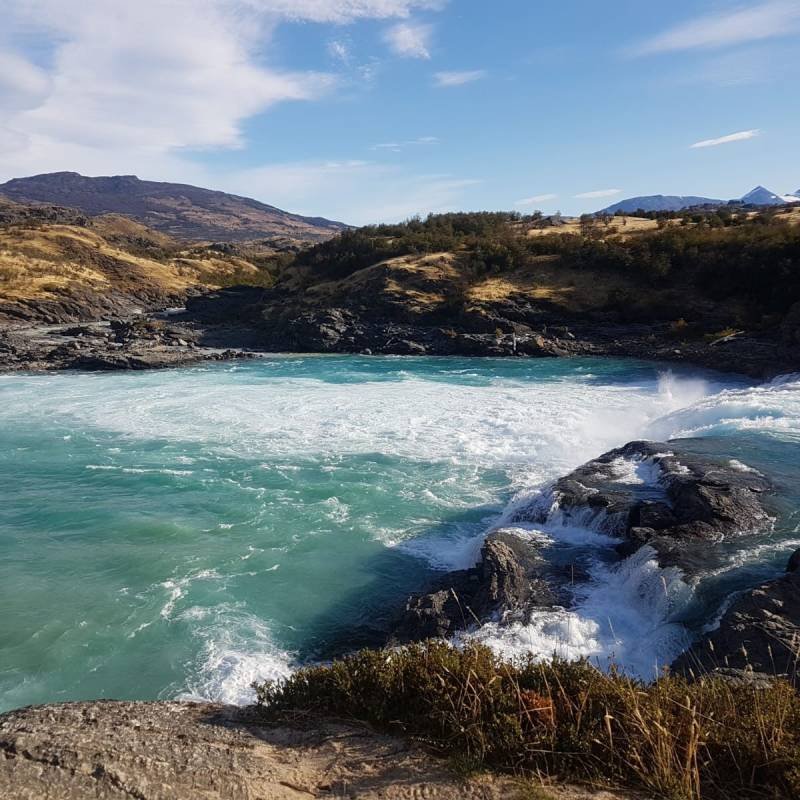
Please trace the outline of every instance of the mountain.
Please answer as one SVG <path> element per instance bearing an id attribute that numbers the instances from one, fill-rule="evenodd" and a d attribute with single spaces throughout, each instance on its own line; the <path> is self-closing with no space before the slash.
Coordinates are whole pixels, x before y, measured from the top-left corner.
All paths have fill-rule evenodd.
<path id="1" fill-rule="evenodd" d="M 20 203 L 46 203 L 78 209 L 93 216 L 109 213 L 122 214 L 177 239 L 200 241 L 242 241 L 280 236 L 302 241 L 316 242 L 329 238 L 348 226 L 319 217 L 306 217 L 290 213 L 252 199 L 189 185 L 141 180 L 137 176 L 87 177 L 74 172 L 59 172 L 11 180 L 0 185 L 0 194 Z"/>
<path id="2" fill-rule="evenodd" d="M 731 201 L 695 196 L 654 195 L 633 197 L 620 201 L 601 210 L 597 214 L 613 214 L 617 212 L 632 214 L 639 210 L 649 212 L 656 211 L 678 211 L 687 208 L 705 206 L 724 206 L 730 203 L 760 206 L 772 206 L 800 202 L 800 188 L 795 194 L 779 195 L 759 185 L 742 197 Z"/>
<path id="3" fill-rule="evenodd" d="M 598 214 L 613 214 L 617 212 L 629 214 L 639 210 L 648 211 L 676 211 L 691 207 L 707 205 L 724 205 L 726 201 L 696 196 L 682 196 L 664 195 L 639 196 L 622 200 L 603 209 Z"/>
<path id="4" fill-rule="evenodd" d="M 780 205 L 787 202 L 783 197 L 759 185 L 742 197 L 741 202 L 746 205 L 757 205 L 762 206 Z"/>

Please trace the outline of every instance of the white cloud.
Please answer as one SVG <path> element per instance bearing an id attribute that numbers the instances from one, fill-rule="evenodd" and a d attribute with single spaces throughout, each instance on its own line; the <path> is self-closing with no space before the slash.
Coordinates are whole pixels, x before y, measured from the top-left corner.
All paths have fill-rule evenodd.
<path id="1" fill-rule="evenodd" d="M 416 23 L 399 23 L 385 31 L 384 38 L 394 53 L 402 57 L 424 59 L 430 59 L 430 42 L 433 30 L 432 25 Z"/>
<path id="2" fill-rule="evenodd" d="M 415 139 L 395 142 L 380 143 L 372 146 L 372 150 L 381 151 L 400 152 L 408 147 L 437 144 L 440 142 L 439 138 L 434 136 L 423 136 Z"/>
<path id="3" fill-rule="evenodd" d="M 441 174 L 410 174 L 407 168 L 359 160 L 271 164 L 237 173 L 220 175 L 214 184 L 226 190 L 249 196 L 268 198 L 270 203 L 308 215 L 323 215 L 353 224 L 365 224 L 384 221 L 398 221 L 417 214 L 454 210 L 464 206 L 464 191 L 480 182 Z"/>
<path id="4" fill-rule="evenodd" d="M 349 44 L 341 40 L 333 40 L 328 43 L 327 49 L 329 54 L 333 59 L 338 61 L 345 65 L 349 64 L 351 60 L 351 54 Z"/>
<path id="5" fill-rule="evenodd" d="M 532 206 L 549 201 L 557 199 L 558 195 L 551 193 L 541 194 L 519 200 L 515 202 L 515 206 L 520 207 L 525 207 Z"/>
<path id="6" fill-rule="evenodd" d="M 740 141 L 748 140 L 757 137 L 762 132 L 758 129 L 751 129 L 730 134 L 716 138 L 698 141 L 690 145 L 691 149 L 700 148 L 714 147 L 724 144 Z"/>
<path id="7" fill-rule="evenodd" d="M 290 20 L 344 23 L 363 18 L 404 18 L 414 10 L 440 7 L 438 0 L 138 0 L 135 4 L 103 0 L 1 0 L 3 22 L 0 33 L 0 180 L 34 172 L 71 168 L 88 174 L 134 172 L 155 177 L 190 179 L 198 170 L 181 154 L 188 150 L 241 147 L 243 122 L 279 102 L 316 99 L 336 86 L 336 77 L 325 73 L 288 71 L 266 64 L 273 32 L 280 23 Z M 45 66 L 37 66 L 7 46 L 9 42 L 32 41 Z"/>
<path id="8" fill-rule="evenodd" d="M 643 55 L 699 48 L 717 48 L 793 34 L 800 30 L 800 4 L 795 0 L 767 0 L 757 4 L 698 17 L 668 30 L 644 42 L 632 51 L 637 55 Z"/>
<path id="9" fill-rule="evenodd" d="M 50 89 L 50 80 L 46 72 L 16 53 L 9 51 L 0 50 L 0 109 L 5 109 L 6 113 L 12 110 L 18 110 L 34 106 L 41 102 Z"/>
<path id="10" fill-rule="evenodd" d="M 468 71 L 441 71 L 434 74 L 434 81 L 436 86 L 444 88 L 462 85 L 482 79 L 487 75 L 486 70 L 472 70 Z"/>
<path id="11" fill-rule="evenodd" d="M 623 191 L 620 189 L 604 189 L 600 190 L 596 190 L 575 194 L 574 197 L 581 199 L 592 199 L 610 197 L 620 194 Z"/>
<path id="12" fill-rule="evenodd" d="M 387 19 L 397 17 L 408 17 L 412 11 L 417 9 L 438 10 L 446 4 L 446 0 L 226 0 L 228 5 L 250 8 L 262 13 L 269 13 L 284 19 L 316 22 L 345 23 L 360 19 Z"/>

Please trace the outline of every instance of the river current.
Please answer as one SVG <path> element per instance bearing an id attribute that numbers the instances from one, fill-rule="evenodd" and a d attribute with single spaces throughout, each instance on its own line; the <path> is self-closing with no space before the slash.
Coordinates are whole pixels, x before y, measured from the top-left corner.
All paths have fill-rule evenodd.
<path id="1" fill-rule="evenodd" d="M 549 547 L 555 557 L 579 564 L 589 580 L 576 587 L 570 608 L 536 614 L 529 624 L 502 628 L 491 623 L 469 634 L 507 655 L 586 657 L 650 678 L 713 621 L 733 593 L 779 573 L 800 537 L 800 376 L 787 376 L 759 385 L 740 377 L 627 360 L 599 359 L 536 360 L 327 356 L 275 356 L 254 361 L 141 373 L 0 375 L 0 710 L 36 703 L 103 697 L 144 699 L 190 697 L 247 703 L 253 679 L 281 677 L 299 664 L 322 658 L 355 631 L 377 630 L 405 595 L 423 586 L 438 571 L 473 564 L 483 537 L 573 466 L 635 438 L 690 437 L 693 447 L 771 476 L 779 489 L 770 504 L 775 526 L 725 547 L 698 581 L 662 570 L 642 552 L 621 563 L 612 555 L 614 542 L 593 529 L 522 530 Z"/>

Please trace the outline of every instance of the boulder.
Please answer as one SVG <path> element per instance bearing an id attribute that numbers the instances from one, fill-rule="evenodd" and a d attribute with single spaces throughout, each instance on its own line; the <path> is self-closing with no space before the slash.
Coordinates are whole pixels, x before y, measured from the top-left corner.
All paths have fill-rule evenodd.
<path id="1" fill-rule="evenodd" d="M 488 535 L 482 547 L 479 562 L 469 569 L 447 573 L 424 593 L 410 597 L 403 611 L 392 628 L 391 642 L 404 643 L 431 638 L 442 638 L 469 627 L 490 620 L 522 615 L 535 608 L 553 605 L 556 601 L 556 595 L 550 584 L 547 565 L 534 543 L 510 531 L 498 530 Z"/>
<path id="2" fill-rule="evenodd" d="M 549 504 L 536 506 L 529 514 L 531 521 L 542 523 L 556 513 L 567 523 L 593 527 L 622 539 L 619 549 L 622 555 L 629 555 L 645 543 L 657 550 L 662 566 L 677 565 L 690 573 L 702 557 L 703 545 L 737 535 L 753 533 L 770 527 L 772 521 L 763 505 L 763 498 L 771 489 L 769 481 L 758 472 L 734 467 L 731 463 L 693 454 L 678 442 L 667 443 L 636 441 L 606 453 L 578 468 L 555 483 L 552 494 L 555 512 Z"/>

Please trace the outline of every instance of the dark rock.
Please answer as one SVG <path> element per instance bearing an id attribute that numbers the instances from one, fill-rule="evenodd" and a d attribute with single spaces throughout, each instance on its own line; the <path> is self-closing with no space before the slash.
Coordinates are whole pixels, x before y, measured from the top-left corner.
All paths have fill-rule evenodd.
<path id="1" fill-rule="evenodd" d="M 402 643 L 447 636 L 478 623 L 497 618 L 506 618 L 510 615 L 522 615 L 536 607 L 554 605 L 557 597 L 550 585 L 547 566 L 536 545 L 514 533 L 500 530 L 490 534 L 484 543 L 478 564 L 474 568 L 448 573 L 424 594 L 412 596 L 392 629 L 392 641 Z"/>
<path id="2" fill-rule="evenodd" d="M 583 465 L 556 482 L 553 493 L 560 514 L 568 521 L 583 525 L 592 525 L 605 532 L 623 538 L 619 551 L 627 556 L 645 543 L 655 547 L 662 565 L 677 565 L 690 572 L 696 567 L 697 546 L 728 537 L 756 532 L 770 526 L 771 521 L 762 504 L 763 497 L 770 489 L 770 482 L 757 472 L 737 470 L 727 463 L 690 453 L 678 443 L 632 442 Z M 532 521 L 545 522 L 550 506 L 532 510 Z M 635 475 L 636 471 L 644 472 L 643 477 Z"/>
<path id="3" fill-rule="evenodd" d="M 800 572 L 800 549 L 796 549 L 790 557 L 786 569 L 787 573 L 791 573 Z"/>
<path id="4" fill-rule="evenodd" d="M 215 324 L 235 322 L 240 325 L 245 322 L 261 321 L 265 291 L 262 287 L 236 286 L 210 292 L 206 292 L 187 298 L 185 305 L 187 314 L 192 318 L 205 324 Z"/>
<path id="5" fill-rule="evenodd" d="M 418 342 L 414 341 L 410 341 L 406 339 L 404 339 L 391 343 L 391 353 L 399 355 L 423 355 L 427 353 L 427 348 Z"/>
<path id="6" fill-rule="evenodd" d="M 771 675 L 785 675 L 796 682 L 800 675 L 800 572 L 793 571 L 744 593 L 733 603 L 723 616 L 718 628 L 677 659 L 673 666 L 675 671 L 697 676 L 720 667 L 751 671 Z"/>

